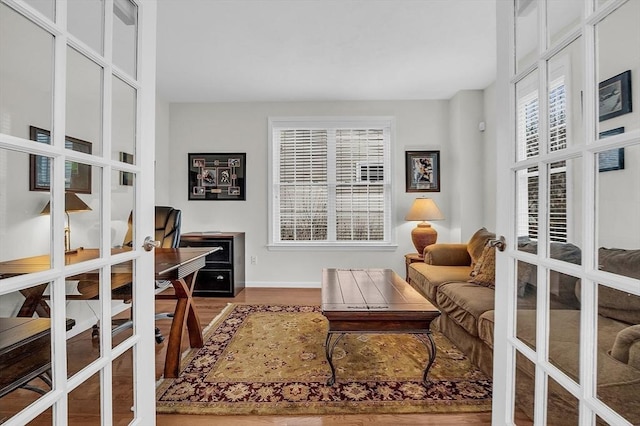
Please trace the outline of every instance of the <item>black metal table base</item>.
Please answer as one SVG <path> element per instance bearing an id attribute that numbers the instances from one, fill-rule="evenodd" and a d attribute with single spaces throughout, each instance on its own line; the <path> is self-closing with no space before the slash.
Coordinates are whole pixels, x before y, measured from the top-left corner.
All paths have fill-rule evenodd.
<path id="1" fill-rule="evenodd" d="M 424 386 L 428 387 L 428 381 L 427 379 L 428 373 L 434 362 L 436 357 L 436 346 L 430 330 L 423 333 L 392 333 L 395 334 L 414 334 L 419 341 L 425 345 L 429 352 L 429 359 L 423 373 L 422 382 Z M 327 385 L 332 386 L 335 382 L 335 368 L 333 364 L 332 358 L 334 350 L 339 341 L 347 334 L 351 334 L 346 332 L 336 333 L 328 331 L 325 343 L 325 354 L 331 370 L 331 376 L 327 381 Z M 360 332 L 353 332 L 353 334 L 363 334 Z M 334 335 L 338 336 L 334 339 L 332 339 Z"/>

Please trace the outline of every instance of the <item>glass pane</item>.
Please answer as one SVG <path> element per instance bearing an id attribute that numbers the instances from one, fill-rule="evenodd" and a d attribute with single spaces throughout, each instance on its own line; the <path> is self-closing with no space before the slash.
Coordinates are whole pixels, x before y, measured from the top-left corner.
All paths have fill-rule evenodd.
<path id="1" fill-rule="evenodd" d="M 551 270 L 549 281 L 549 301 L 550 305 L 549 318 L 549 362 L 575 381 L 579 383 L 579 356 L 580 334 L 580 306 L 578 297 L 580 296 L 580 285 L 577 277 L 564 274 Z"/>
<path id="2" fill-rule="evenodd" d="M 115 0 L 113 11 L 113 63 L 133 78 L 136 79 L 137 37 L 138 13 L 137 6 L 129 0 Z"/>
<path id="3" fill-rule="evenodd" d="M 23 0 L 28 4 L 40 12 L 48 18 L 53 21 L 55 17 L 55 0 Z"/>
<path id="4" fill-rule="evenodd" d="M 518 241 L 518 249 L 524 251 L 531 253 L 537 253 L 538 225 L 538 201 L 539 185 L 538 166 L 533 166 L 526 169 L 519 170 L 517 173 L 516 203 L 516 221 Z"/>
<path id="5" fill-rule="evenodd" d="M 53 408 L 50 408 L 45 411 L 39 415 L 33 420 L 31 422 L 27 423 L 27 426 L 49 426 L 53 424 Z"/>
<path id="6" fill-rule="evenodd" d="M 640 393 L 640 339 L 638 339 L 640 327 L 640 296 L 620 291 L 601 284 L 598 287 L 597 345 L 597 397 L 603 402 L 616 411 L 632 424 L 640 424 L 640 401 L 637 397 Z"/>
<path id="7" fill-rule="evenodd" d="M 515 402 L 515 411 L 522 411 L 531 422 L 534 418 L 534 412 L 535 400 L 534 396 L 535 384 L 535 367 L 533 363 L 520 353 L 516 352 Z M 520 420 L 516 416 L 515 425 L 523 425 L 530 424 L 529 422 Z"/>
<path id="8" fill-rule="evenodd" d="M 100 374 L 96 373 L 87 380 L 81 384 L 70 393 L 68 397 L 69 409 L 69 426 L 101 425 L 101 416 L 100 401 L 101 397 L 100 392 Z"/>
<path id="9" fill-rule="evenodd" d="M 635 48 L 625 49 L 624 46 L 640 46 L 640 2 L 636 1 L 628 1 L 618 9 L 603 20 L 596 27 L 597 57 L 597 77 L 599 84 L 599 106 L 598 110 L 599 122 L 599 133 L 623 127 L 625 132 L 640 129 L 640 108 L 632 108 L 632 97 L 638 97 L 638 76 L 637 71 L 640 67 L 640 49 Z"/>
<path id="10" fill-rule="evenodd" d="M 102 311 L 101 307 L 100 278 L 99 269 L 67 277 L 65 282 L 66 286 L 67 311 L 66 316 L 76 321 L 76 325 L 72 331 L 67 337 L 67 361 L 68 377 L 72 376 L 100 357 L 100 337 L 99 330 Z"/>
<path id="11" fill-rule="evenodd" d="M 584 0 L 548 0 L 547 5 L 547 20 L 549 45 L 552 46 L 563 37 L 575 30 L 580 26 L 583 13 Z"/>
<path id="12" fill-rule="evenodd" d="M 575 264 L 581 264 L 582 226 L 582 158 L 576 158 L 552 163 L 547 166 L 548 198 L 548 239 L 551 245 L 549 251 L 549 257 Z"/>
<path id="13" fill-rule="evenodd" d="M 68 250 L 89 249 L 78 253 L 76 257 L 67 260 L 73 262 L 82 261 L 99 257 L 101 225 L 102 218 L 100 212 L 100 196 L 102 169 L 96 166 L 90 166 L 86 164 L 66 161 L 66 176 L 67 186 L 73 188 L 91 188 L 92 193 L 75 193 L 70 190 L 66 192 L 66 238 Z"/>
<path id="14" fill-rule="evenodd" d="M 67 3 L 68 19 L 68 29 L 70 33 L 99 53 L 103 54 L 104 0 L 83 0 L 81 1 L 70 1 Z"/>
<path id="15" fill-rule="evenodd" d="M 53 80 L 53 36 L 27 20 L 4 4 L 0 5 L 0 132 L 27 139 L 30 125 L 52 129 Z"/>
<path id="16" fill-rule="evenodd" d="M 102 87 L 103 69 L 98 65 L 73 49 L 68 47 L 67 52 L 68 66 L 67 70 L 66 107 L 66 115 L 67 137 L 73 137 L 92 143 L 92 154 L 99 156 L 102 152 Z"/>
<path id="17" fill-rule="evenodd" d="M 516 337 L 535 350 L 536 348 L 536 335 L 537 293 L 537 270 L 535 265 L 522 261 L 518 261 L 517 268 L 517 289 L 516 312 Z"/>
<path id="18" fill-rule="evenodd" d="M 23 153 L 4 149 L 0 149 L 0 205 L 0 232 L 2 243 L 0 247 L 0 278 L 48 269 L 50 262 L 48 256 L 51 250 L 51 223 L 52 218 L 48 213 L 49 202 L 51 197 L 48 187 L 38 191 L 26 191 L 29 187 L 30 175 L 36 173 L 34 168 L 36 157 Z M 48 172 L 49 158 L 37 156 L 40 161 Z M 20 259 L 35 257 L 44 256 L 26 265 Z"/>
<path id="19" fill-rule="evenodd" d="M 640 192 L 637 185 L 640 180 L 640 143 L 614 150 L 620 157 L 624 157 L 624 167 L 606 171 L 601 167 L 596 176 L 597 188 L 596 209 L 598 230 L 597 239 L 597 245 L 600 249 L 598 255 L 598 264 L 600 269 L 616 274 L 623 275 L 640 279 L 640 224 Z M 602 166 L 603 155 L 612 155 L 608 152 L 599 154 L 600 166 Z M 632 256 L 633 263 L 626 263 L 628 256 Z"/>
<path id="20" fill-rule="evenodd" d="M 117 77 L 112 77 L 113 87 L 112 128 L 112 150 L 113 154 L 112 159 L 121 161 L 127 163 L 134 164 L 135 157 L 136 117 L 137 106 L 136 99 L 136 90 L 132 87 Z"/>
<path id="21" fill-rule="evenodd" d="M 583 39 L 579 38 L 551 58 L 548 63 L 548 100 L 549 104 L 548 129 L 549 134 L 548 151 L 556 151 L 580 144 L 584 144 L 584 138 L 582 114 L 582 105 L 584 88 L 583 79 L 583 73 L 577 72 L 583 65 Z"/>
<path id="22" fill-rule="evenodd" d="M 537 60 L 538 50 L 538 10 L 537 1 L 525 0 L 516 1 L 515 35 L 516 57 L 516 72 L 522 71 L 523 69 L 532 64 Z"/>
<path id="23" fill-rule="evenodd" d="M 48 303 L 43 299 L 42 295 L 48 284 L 45 283 L 6 294 L 0 295 L 0 342 L 2 342 L 2 355 L 0 359 L 0 423 L 17 413 L 51 390 L 51 337 L 50 308 Z"/>
<path id="24" fill-rule="evenodd" d="M 133 420 L 134 414 L 132 410 L 134 406 L 134 387 L 133 350 L 131 349 L 113 361 L 112 367 L 113 375 L 113 387 L 112 385 L 113 399 L 112 403 L 113 411 L 113 425 L 129 425 Z"/>
<path id="25" fill-rule="evenodd" d="M 538 71 L 536 71 L 528 75 L 516 84 L 517 134 L 517 160 L 522 160 L 533 157 L 538 156 L 540 152 L 539 137 Z"/>
<path id="26" fill-rule="evenodd" d="M 560 385 L 553 379 L 549 376 L 548 381 L 547 414 L 547 420 L 546 424 L 551 425 L 561 425 L 565 426 L 578 425 L 579 417 L 578 400 L 570 393 Z"/>
<path id="27" fill-rule="evenodd" d="M 133 318 L 134 296 L 132 282 L 133 261 L 128 261 L 112 266 L 111 282 L 112 290 L 111 294 L 112 300 L 112 312 L 113 318 L 111 326 L 112 328 L 112 346 L 115 347 L 133 334 Z"/>

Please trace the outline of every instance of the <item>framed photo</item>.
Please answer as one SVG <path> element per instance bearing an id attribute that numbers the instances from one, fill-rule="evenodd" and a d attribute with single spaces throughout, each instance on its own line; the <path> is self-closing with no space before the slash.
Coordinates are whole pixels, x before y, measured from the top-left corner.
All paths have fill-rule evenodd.
<path id="1" fill-rule="evenodd" d="M 603 172 L 624 169 L 624 148 L 617 148 L 601 152 L 598 155 L 598 160 L 599 172 Z M 610 130 L 601 132 L 598 136 L 602 139 L 614 135 L 624 133 L 624 126 Z"/>
<path id="2" fill-rule="evenodd" d="M 91 194 L 91 165 L 72 162 L 68 162 L 65 168 L 65 189 L 69 192 L 82 193 Z M 30 155 L 30 191 L 50 191 L 51 167 L 51 159 L 45 156 L 34 155 Z M 91 154 L 92 150 L 92 143 L 72 137 L 66 136 L 65 141 L 66 148 L 76 151 Z M 30 126 L 30 139 L 42 143 L 51 144 L 50 131 Z"/>
<path id="3" fill-rule="evenodd" d="M 406 171 L 406 192 L 440 192 L 440 151 L 405 151 Z"/>
<path id="4" fill-rule="evenodd" d="M 133 186 L 133 173 L 122 171 L 120 171 L 120 185 L 127 186 Z M 134 158 L 133 154 L 131 154 L 124 152 L 120 152 L 119 155 L 120 161 L 129 164 L 134 164 Z"/>
<path id="5" fill-rule="evenodd" d="M 631 83 L 631 70 L 627 71 L 608 79 L 599 84 L 599 121 L 603 121 L 617 116 L 632 112 Z"/>
<path id="6" fill-rule="evenodd" d="M 189 183 L 189 200 L 246 200 L 246 194 L 246 153 L 188 153 Z"/>

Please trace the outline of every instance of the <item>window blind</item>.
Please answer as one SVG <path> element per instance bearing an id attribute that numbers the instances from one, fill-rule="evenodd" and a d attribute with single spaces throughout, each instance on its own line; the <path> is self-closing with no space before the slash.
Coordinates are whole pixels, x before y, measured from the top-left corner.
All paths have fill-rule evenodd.
<path id="1" fill-rule="evenodd" d="M 567 212 L 567 170 L 565 160 L 551 164 L 548 169 L 549 199 L 549 241 L 562 242 L 567 242 L 568 219 Z M 558 79 L 552 83 L 549 93 L 549 151 L 555 151 L 567 148 L 567 118 L 566 89 L 562 79 Z M 534 157 L 540 154 L 539 134 L 539 107 L 537 92 L 523 99 L 520 105 L 518 117 L 519 151 L 524 153 L 526 158 Z M 539 228 L 539 174 L 538 165 L 527 168 L 526 180 L 521 180 L 519 185 L 527 185 L 518 191 L 520 197 L 526 197 L 526 203 L 523 199 L 518 205 L 527 205 L 526 211 L 520 211 L 519 215 L 526 215 L 526 218 L 521 216 L 519 220 L 520 227 L 518 231 L 520 236 L 527 236 L 531 239 L 537 239 Z"/>
<path id="2" fill-rule="evenodd" d="M 301 123 L 295 128 L 273 126 L 272 143 L 274 177 L 273 188 L 273 243 L 299 243 L 303 242 L 332 244 L 365 243 L 389 244 L 391 216 L 390 211 L 390 186 L 388 176 L 390 141 L 390 129 L 382 126 L 330 127 L 319 128 L 322 123 Z"/>

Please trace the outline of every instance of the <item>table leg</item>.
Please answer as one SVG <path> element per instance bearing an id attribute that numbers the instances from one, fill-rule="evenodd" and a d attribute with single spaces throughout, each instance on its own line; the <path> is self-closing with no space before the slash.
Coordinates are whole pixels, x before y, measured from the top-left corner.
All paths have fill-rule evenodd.
<path id="1" fill-rule="evenodd" d="M 428 332 L 424 334 L 428 340 L 428 344 L 422 337 L 423 335 L 418 335 L 420 340 L 429 350 L 429 360 L 424 371 L 423 376 L 423 385 L 428 386 L 429 384 L 427 378 L 428 373 L 434 362 L 436 357 L 436 346 L 434 340 L 433 342 L 432 334 L 429 330 Z"/>
<path id="2" fill-rule="evenodd" d="M 177 300 L 167 345 L 164 373 L 164 378 L 173 378 L 178 377 L 181 357 L 181 346 L 183 331 L 186 327 L 188 331 L 190 344 L 191 348 L 198 348 L 203 346 L 203 338 L 199 320 L 194 304 L 192 302 L 192 285 L 194 281 L 195 272 L 182 279 L 173 280 L 172 282 Z"/>
<path id="3" fill-rule="evenodd" d="M 47 282 L 46 284 L 42 284 L 32 287 L 20 290 L 25 299 L 21 307 L 17 316 L 22 317 L 33 317 L 33 313 L 37 313 L 40 318 L 48 318 L 51 316 L 49 306 L 43 298 L 43 294 L 48 284 Z"/>
<path id="4" fill-rule="evenodd" d="M 327 380 L 327 385 L 332 386 L 335 382 L 335 369 L 332 361 L 332 357 L 334 349 L 338 342 L 344 337 L 344 333 L 340 333 L 336 339 L 333 342 L 331 341 L 334 333 L 328 331 L 327 337 L 325 343 L 325 354 L 331 370 L 331 377 Z"/>

